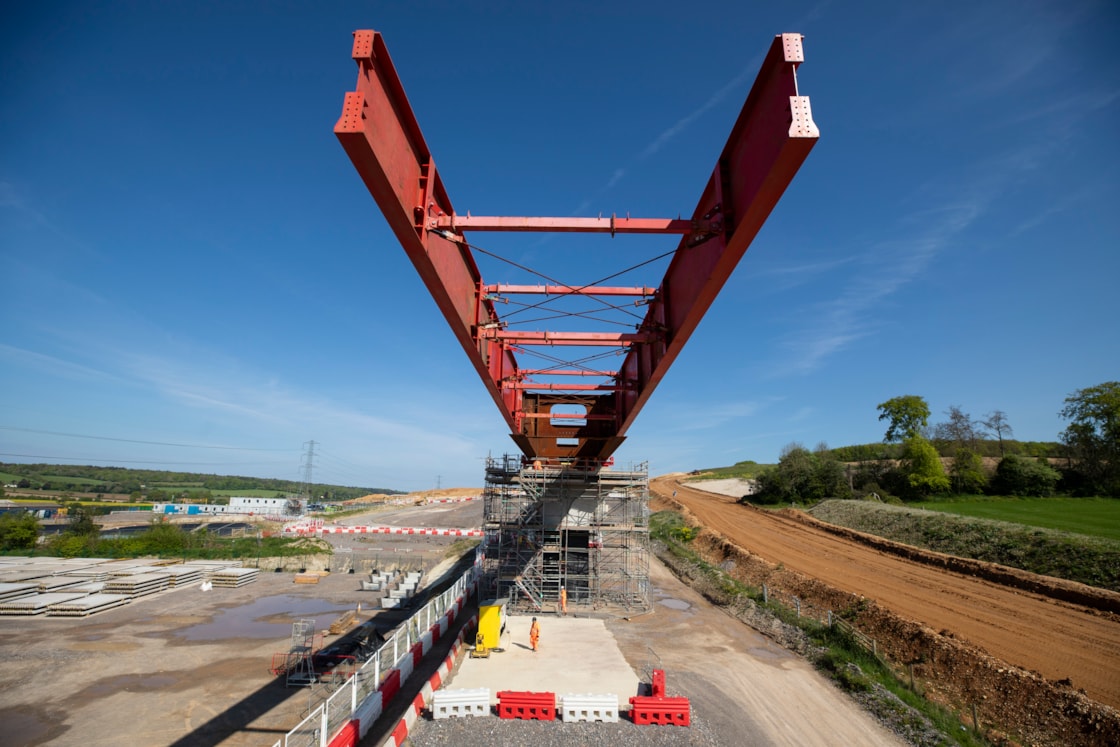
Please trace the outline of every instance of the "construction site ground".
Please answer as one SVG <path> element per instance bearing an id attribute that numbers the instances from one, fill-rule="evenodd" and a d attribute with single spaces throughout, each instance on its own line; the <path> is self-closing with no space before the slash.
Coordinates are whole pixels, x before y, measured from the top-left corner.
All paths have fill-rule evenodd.
<path id="1" fill-rule="evenodd" d="M 335 572 L 312 585 L 294 584 L 290 573 L 262 573 L 256 584 L 203 592 L 196 586 L 151 596 L 89 618 L 0 617 L 0 699 L 1 745 L 272 745 L 301 718 L 323 693 L 307 688 L 287 688 L 268 672 L 272 654 L 288 650 L 292 621 L 311 616 L 323 627 L 366 597 L 358 590 L 360 575 Z M 850 596 L 863 594 L 876 608 L 897 604 L 899 615 L 912 616 L 955 645 L 983 651 L 1019 668 L 1037 671 L 1050 683 L 1066 677 L 1100 703 L 1115 704 L 1120 686 L 1120 625 L 1117 616 L 913 561 L 796 521 L 735 505 L 732 500 L 658 480 L 653 490 L 675 497 L 706 525 L 716 527 L 784 573 L 815 574 Z M 639 678 L 657 663 L 667 670 L 669 692 L 691 697 L 695 729 L 678 737 L 694 744 L 785 744 L 892 743 L 892 737 L 803 661 L 712 606 L 673 577 L 655 559 L 651 569 L 652 610 L 648 614 L 606 621 L 602 645 L 615 646 Z M 361 564 L 435 566 L 455 538 L 388 535 L 328 535 L 338 558 Z M 481 522 L 482 502 L 382 507 L 342 523 L 440 527 L 477 527 Z M 1001 690 L 1000 681 L 976 677 L 977 697 L 988 697 L 1001 708 L 1015 707 L 1014 692 Z M 581 643 L 556 662 L 571 673 L 590 655 Z M 552 615 L 542 615 L 544 648 L 563 643 Z M 415 730 L 417 741 L 432 730 L 482 728 L 422 721 Z M 391 618 L 377 618 L 380 630 L 394 627 Z M 367 606 L 358 621 L 373 616 Z M 521 649 L 497 656 L 520 656 Z M 591 682 L 585 692 L 601 689 Z"/>
<path id="2" fill-rule="evenodd" d="M 371 610 L 372 594 L 359 591 L 361 574 L 330 573 L 315 584 L 293 584 L 293 573 L 261 573 L 255 584 L 202 592 L 198 584 L 137 599 L 127 605 L 86 618 L 32 617 L 0 617 L 0 745 L 163 746 L 226 745 L 236 747 L 274 744 L 328 693 L 325 686 L 289 688 L 269 671 L 272 655 L 290 649 L 292 622 L 311 617 L 321 630 L 364 601 L 357 622 L 375 619 L 379 630 L 391 630 L 408 612 Z M 456 538 L 389 535 L 327 535 L 336 552 L 331 561 L 337 568 L 347 562 L 437 570 Z M 481 522 L 481 502 L 385 507 L 339 523 L 406 526 L 477 527 Z M 338 638 L 327 635 L 325 645 Z"/>
<path id="3" fill-rule="evenodd" d="M 243 587 L 202 592 L 197 585 L 138 599 L 129 605 L 88 618 L 0 617 L 0 723 L 0 745 L 224 745 L 231 747 L 274 744 L 327 694 L 325 688 L 288 688 L 268 671 L 272 654 L 288 650 L 292 621 L 312 616 L 321 629 L 367 597 L 358 590 L 360 574 L 331 573 L 315 584 L 295 584 L 291 573 L 262 573 L 257 582 Z M 606 621 L 597 634 L 566 645 L 555 616 L 542 616 L 546 651 L 532 668 L 546 681 L 568 682 L 571 689 L 594 693 L 603 687 L 589 665 L 581 687 L 579 669 L 601 649 L 628 664 L 631 687 L 654 661 L 668 670 L 670 692 L 691 697 L 696 729 L 673 738 L 706 735 L 709 744 L 737 744 L 744 733 L 754 734 L 753 744 L 835 744 L 835 733 L 849 734 L 848 743 L 895 744 L 899 743 L 801 660 L 706 603 L 654 561 L 652 572 L 653 611 L 643 616 Z M 454 538 L 388 535 L 328 535 L 339 559 L 349 554 L 353 560 L 431 568 L 444 556 Z M 433 527 L 478 527 L 482 517 L 481 501 L 419 506 L 386 506 L 339 523 Z M 511 640 L 510 651 L 491 658 L 492 669 L 511 664 L 526 651 Z M 379 630 L 393 628 L 394 617 L 376 617 Z M 664 736 L 666 727 L 629 726 Z M 366 603 L 358 621 L 375 616 Z M 631 693 L 620 692 L 623 705 Z"/>
<path id="4" fill-rule="evenodd" d="M 977 707 L 981 715 L 1025 730 L 1031 742 L 1106 744 L 1094 735 L 1115 732 L 1120 693 L 1120 594 L 983 563 L 959 561 L 829 527 L 797 511 L 772 512 L 737 504 L 735 486 L 681 483 L 677 475 L 651 481 L 652 508 L 680 507 L 697 523 L 710 529 L 693 542 L 704 555 L 732 570 L 733 575 L 754 584 L 764 582 L 839 613 L 846 612 L 898 662 L 912 664 L 916 671 L 933 673 L 926 693 L 957 707 Z M 698 487 L 723 489 L 725 496 Z M 1089 700 L 1106 708 L 1093 708 Z"/>
<path id="5" fill-rule="evenodd" d="M 618 724 L 546 723 L 479 718 L 418 721 L 409 737 L 417 747 L 451 744 L 482 747 L 489 744 L 766 745 L 902 745 L 900 741 L 800 658 L 711 605 L 654 559 L 650 567 L 652 611 L 625 618 L 585 619 L 580 611 L 565 618 L 552 614 L 538 616 L 542 628 L 540 650 L 535 654 L 528 645 L 529 615 L 509 616 L 508 637 L 501 638 L 504 651 L 483 659 L 464 659 L 447 687 L 458 689 L 489 687 L 494 703 L 498 689 L 618 695 L 623 708 L 629 709 L 628 697 L 639 694 L 639 679 L 648 685 L 651 668 L 664 668 L 668 695 L 689 697 L 693 726 L 637 726 L 622 718 Z"/>

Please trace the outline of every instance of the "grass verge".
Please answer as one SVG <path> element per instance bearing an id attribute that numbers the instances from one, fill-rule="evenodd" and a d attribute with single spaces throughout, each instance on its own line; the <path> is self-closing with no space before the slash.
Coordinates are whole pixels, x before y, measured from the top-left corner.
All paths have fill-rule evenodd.
<path id="1" fill-rule="evenodd" d="M 66 533 L 51 538 L 33 554 L 64 557 L 92 557 L 125 558 L 148 557 L 194 559 L 241 559 L 259 557 L 291 557 L 315 554 L 329 554 L 333 552 L 330 543 L 318 538 L 256 537 L 225 537 L 213 535 L 206 531 L 187 532 L 174 525 L 154 523 L 148 530 L 129 537 L 106 539 L 94 534 L 87 535 Z"/>
<path id="2" fill-rule="evenodd" d="M 820 520 L 913 546 L 960 557 L 1001 564 L 1034 573 L 1066 579 L 1105 589 L 1120 592 L 1120 541 L 1000 521 L 962 516 L 923 509 L 882 504 L 866 501 L 828 500 L 812 508 L 809 513 Z"/>

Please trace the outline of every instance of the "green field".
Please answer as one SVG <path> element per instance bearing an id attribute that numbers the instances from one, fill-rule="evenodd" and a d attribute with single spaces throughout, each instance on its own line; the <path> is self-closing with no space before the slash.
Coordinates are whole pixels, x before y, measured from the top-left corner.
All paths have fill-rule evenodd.
<path id="1" fill-rule="evenodd" d="M 950 513 L 969 517 L 984 518 L 1107 538 L 1120 541 L 1120 500 L 1105 498 L 999 498 L 977 497 L 968 499 L 913 504 L 913 507 Z"/>
<path id="2" fill-rule="evenodd" d="M 95 486 L 107 484 L 104 480 L 99 480 L 91 478 L 72 477 L 57 475 L 44 475 L 35 475 L 35 481 L 44 481 L 48 482 L 55 481 L 69 484 Z M 26 476 L 5 472 L 0 472 L 0 480 L 5 484 L 12 484 L 17 483 Z"/>

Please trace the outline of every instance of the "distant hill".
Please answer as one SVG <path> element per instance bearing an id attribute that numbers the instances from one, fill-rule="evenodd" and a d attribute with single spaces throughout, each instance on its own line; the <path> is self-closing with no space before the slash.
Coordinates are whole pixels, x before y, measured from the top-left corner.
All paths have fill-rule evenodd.
<path id="1" fill-rule="evenodd" d="M 16 485 L 21 489 L 126 495 L 140 492 L 148 500 L 163 500 L 177 497 L 204 498 L 240 491 L 269 492 L 284 495 L 297 495 L 301 486 L 297 481 L 279 479 L 81 465 L 0 463 L 0 477 L 5 485 Z M 343 486 L 315 483 L 310 491 L 318 500 L 337 501 L 348 500 L 373 493 L 396 495 L 405 492 L 382 487 L 364 486 Z"/>

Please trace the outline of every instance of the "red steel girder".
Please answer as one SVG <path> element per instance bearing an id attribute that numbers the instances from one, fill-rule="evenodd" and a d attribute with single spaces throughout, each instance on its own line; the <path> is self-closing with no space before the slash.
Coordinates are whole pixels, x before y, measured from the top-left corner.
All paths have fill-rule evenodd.
<path id="1" fill-rule="evenodd" d="M 469 230 L 492 232 L 564 232 L 662 234 L 688 234 L 709 229 L 709 220 L 703 224 L 681 219 L 666 219 L 606 218 L 513 217 L 458 216 L 453 214 L 432 218 L 427 225 L 432 229 L 449 229 L 454 232 Z"/>
<path id="2" fill-rule="evenodd" d="M 564 285 L 512 285 L 494 284 L 484 286 L 483 291 L 488 294 L 520 294 L 553 295 L 617 296 L 652 296 L 656 293 L 656 289 L 647 287 L 624 287 L 592 286 L 572 287 Z"/>
<path id="3" fill-rule="evenodd" d="M 621 377 L 638 385 L 618 394 L 619 433 L 624 434 L 682 349 L 819 138 L 819 131 L 813 121 L 808 97 L 798 95 L 796 69 L 804 59 L 801 34 L 784 34 L 776 36 L 692 216 L 697 222 L 722 216 L 723 232 L 700 244 L 693 245 L 688 237 L 683 239 L 662 281 L 658 298 L 649 305 L 642 328 L 666 329 L 665 343 L 632 348 L 621 367 Z"/>
<path id="4" fill-rule="evenodd" d="M 479 332 L 481 337 L 505 340 L 518 346 L 541 345 L 601 347 L 628 347 L 636 344 L 653 342 L 657 336 L 649 332 L 626 333 L 586 333 L 582 332 L 516 331 L 497 329 L 484 329 Z"/>
<path id="5" fill-rule="evenodd" d="M 618 371 L 607 371 L 575 369 L 526 369 L 522 368 L 519 373 L 523 376 L 541 375 L 560 376 L 587 376 L 613 378 L 617 375 Z"/>
<path id="6" fill-rule="evenodd" d="M 335 133 L 512 430 L 511 436 L 527 456 L 605 459 L 622 443 L 625 433 L 698 324 L 819 137 L 807 99 L 797 93 L 796 68 L 803 60 L 800 34 L 786 34 L 776 37 L 691 219 L 461 217 L 455 214 L 380 34 L 362 30 L 354 33 L 353 57 L 360 68 L 355 92 L 347 93 Z M 525 231 L 682 234 L 681 242 L 658 289 L 625 289 L 575 285 L 513 286 L 485 285 L 462 230 L 487 231 Z M 648 309 L 636 333 L 622 334 L 509 331 L 495 310 L 493 294 L 505 292 L 565 296 L 643 296 Z M 529 383 L 515 356 L 524 346 L 614 346 L 626 352 L 622 366 L 607 385 L 593 385 L 595 394 L 570 392 L 578 387 Z M 541 375 L 577 375 L 573 370 L 537 369 Z M 581 410 L 581 414 L 553 414 L 553 407 Z"/>

